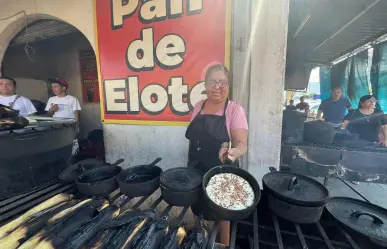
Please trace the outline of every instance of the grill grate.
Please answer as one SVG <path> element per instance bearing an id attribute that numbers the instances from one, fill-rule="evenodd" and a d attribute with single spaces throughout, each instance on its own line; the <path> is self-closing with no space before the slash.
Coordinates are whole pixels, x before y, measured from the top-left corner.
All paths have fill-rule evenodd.
<path id="1" fill-rule="evenodd" d="M 71 193 L 75 192 L 76 188 L 74 184 L 61 184 L 57 182 L 53 182 L 47 186 L 42 187 L 32 191 L 16 196 L 0 201 L 0 224 L 1 224 L 17 216 L 31 208 L 48 199 L 59 193 Z"/>
<path id="2" fill-rule="evenodd" d="M 281 144 L 284 146 L 301 147 L 306 147 L 313 148 L 324 149 L 341 150 L 343 149 L 343 147 L 337 144 L 328 144 L 314 143 L 306 142 L 302 142 L 300 143 L 285 143 Z"/>
<path id="3" fill-rule="evenodd" d="M 288 222 L 278 217 L 274 214 L 264 205 L 265 200 L 260 202 L 257 210 L 249 219 L 242 221 L 237 221 L 232 223 L 231 240 L 230 249 L 235 249 L 240 248 L 249 249 L 242 243 L 244 247 L 238 247 L 237 244 L 238 239 L 243 240 L 250 245 L 250 249 L 323 249 L 359 249 L 363 248 L 372 249 L 377 249 L 381 248 L 374 244 L 367 239 L 362 239 L 356 238 L 357 243 L 348 232 L 341 228 L 337 222 L 329 218 L 329 215 L 324 214 L 320 222 L 306 225 Z M 250 240 L 254 241 L 252 244 Z"/>
<path id="4" fill-rule="evenodd" d="M 237 221 L 231 222 L 231 233 L 229 249 L 236 249 L 240 248 L 247 249 L 299 249 L 359 249 L 363 248 L 372 249 L 379 248 L 374 245 L 369 245 L 369 241 L 365 247 L 360 245 L 352 238 L 350 234 L 341 228 L 337 222 L 323 217 L 320 222 L 313 224 L 305 225 L 292 223 L 284 220 L 276 216 L 268 209 L 264 192 L 259 206 L 248 219 L 241 221 Z M 54 183 L 43 188 L 8 199 L 0 201 L 0 222 L 2 223 L 18 215 L 41 202 L 59 193 L 75 193 L 76 191 L 74 184 L 67 184 Z M 110 194 L 108 198 L 112 203 L 123 208 L 128 207 L 133 198 L 121 194 L 119 188 Z M 215 222 L 213 226 L 209 231 L 209 240 L 206 249 L 213 249 L 224 248 L 214 242 L 219 230 L 219 222 Z M 173 225 L 181 225 L 184 218 L 188 211 L 189 207 L 184 207 L 177 215 Z M 144 196 L 135 201 L 131 206 L 132 209 L 140 208 L 150 196 Z M 156 208 L 163 200 L 161 195 L 151 203 L 150 208 Z M 161 215 L 169 214 L 173 206 L 167 204 Z M 245 240 L 248 246 L 240 247 L 240 240 Z M 198 219 L 194 221 L 197 223 Z"/>

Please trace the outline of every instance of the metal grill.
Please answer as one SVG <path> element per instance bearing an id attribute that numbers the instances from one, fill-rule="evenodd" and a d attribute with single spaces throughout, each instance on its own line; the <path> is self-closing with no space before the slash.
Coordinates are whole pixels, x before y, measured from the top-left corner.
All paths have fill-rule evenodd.
<path id="1" fill-rule="evenodd" d="M 369 242 L 354 240 L 349 233 L 342 229 L 337 222 L 323 215 L 320 222 L 313 224 L 305 225 L 288 222 L 276 216 L 268 209 L 266 201 L 264 192 L 259 206 L 247 220 L 231 222 L 231 236 L 229 249 L 319 249 L 359 249 L 363 248 L 372 249 L 377 249 L 381 248 Z M 0 222 L 3 223 L 17 216 L 40 203 L 59 193 L 76 193 L 76 188 L 74 184 L 67 184 L 53 183 L 48 186 L 24 194 L 0 201 Z M 129 206 L 133 209 L 140 208 L 150 196 L 140 197 L 130 206 L 131 198 L 121 194 L 119 188 L 110 194 L 107 198 L 114 204 L 124 208 Z M 219 231 L 219 222 L 215 222 L 211 229 L 209 229 L 209 240 L 206 249 L 215 249 L 226 248 L 221 245 L 214 242 Z M 170 225 L 173 226 L 180 226 L 189 208 L 185 206 L 178 214 Z M 163 200 L 161 194 L 157 199 L 152 202 L 150 208 L 156 208 Z M 169 214 L 173 206 L 167 205 L 160 214 L 163 216 Z M 197 218 L 195 222 L 199 222 Z"/>
<path id="2" fill-rule="evenodd" d="M 7 199 L 0 201 L 0 223 L 3 224 L 23 213 L 42 202 L 60 193 L 76 194 L 77 190 L 75 184 L 61 184 L 56 182 L 44 187 Z M 133 198 L 121 194 L 119 188 L 110 194 L 107 199 L 116 205 L 126 209 Z M 214 243 L 219 229 L 219 222 L 215 222 L 211 230 L 209 228 L 209 241 L 206 248 L 209 249 L 213 249 L 220 248 L 220 245 Z M 187 213 L 189 207 L 184 207 L 173 221 L 170 225 L 173 226 L 178 226 L 182 225 L 183 219 Z M 150 196 L 139 197 L 129 208 L 135 209 L 140 208 Z M 161 195 L 151 204 L 150 209 L 157 208 L 158 206 L 163 200 Z M 173 206 L 167 205 L 161 213 L 161 217 L 169 214 Z M 195 223 L 199 222 L 196 218 Z"/>
<path id="3" fill-rule="evenodd" d="M 125 196 L 120 193 L 119 189 L 115 190 L 108 198 L 113 201 L 113 203 L 124 208 L 133 198 Z M 209 238 L 208 243 L 205 248 L 208 249 L 216 249 L 221 247 L 221 245 L 215 243 L 215 242 L 219 228 L 219 222 L 214 222 L 212 229 L 209 229 Z M 183 208 L 177 216 L 177 217 L 174 221 L 170 226 L 179 226 L 183 224 L 183 219 L 187 212 L 190 207 L 188 206 Z M 131 208 L 134 209 L 140 208 L 140 206 L 151 196 L 144 196 L 135 202 Z M 151 209 L 156 208 L 163 200 L 161 194 L 150 206 Z M 173 207 L 173 206 L 168 204 L 164 209 L 161 214 L 161 216 L 168 215 Z M 196 225 L 200 219 L 196 218 L 195 223 Z M 236 233 L 236 229 L 232 232 Z M 236 247 L 230 247 L 231 249 Z"/>
<path id="4" fill-rule="evenodd" d="M 284 146 L 302 147 L 316 148 L 321 149 L 323 149 L 340 150 L 342 150 L 342 148 L 340 145 L 336 144 L 323 144 L 317 143 L 303 142 L 301 143 L 283 143 Z"/>
<path id="5" fill-rule="evenodd" d="M 328 214 L 324 214 L 319 223 L 305 225 L 289 222 L 278 217 L 267 208 L 265 197 L 259 204 L 257 211 L 248 220 L 233 222 L 231 231 L 231 244 L 230 248 L 257 249 L 363 249 L 378 249 L 382 248 L 370 242 L 367 238 L 360 239 L 356 238 L 356 242 L 348 232 L 341 228 L 337 222 L 330 218 Z"/>
<path id="6" fill-rule="evenodd" d="M 3 223 L 17 216 L 31 208 L 48 199 L 59 193 L 74 193 L 76 190 L 76 186 L 73 184 L 61 184 L 57 182 L 53 182 L 53 183 L 26 193 L 19 195 L 0 201 L 0 223 Z"/>

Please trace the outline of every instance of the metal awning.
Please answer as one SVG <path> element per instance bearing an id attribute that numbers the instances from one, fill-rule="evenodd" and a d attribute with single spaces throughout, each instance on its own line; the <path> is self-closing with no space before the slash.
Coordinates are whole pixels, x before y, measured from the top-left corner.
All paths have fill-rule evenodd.
<path id="1" fill-rule="evenodd" d="M 291 0 L 290 5 L 288 37 L 288 52 L 287 57 L 288 63 L 317 64 L 329 64 L 334 60 L 379 37 L 387 33 L 387 0 Z"/>

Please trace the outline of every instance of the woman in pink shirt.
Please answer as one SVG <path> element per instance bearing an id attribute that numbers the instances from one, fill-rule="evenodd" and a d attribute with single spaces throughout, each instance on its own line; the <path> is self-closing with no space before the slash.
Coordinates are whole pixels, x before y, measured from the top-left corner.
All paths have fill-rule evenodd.
<path id="1" fill-rule="evenodd" d="M 245 113 L 242 107 L 236 103 L 228 99 L 229 90 L 230 74 L 227 68 L 222 65 L 214 65 L 209 68 L 206 73 L 205 80 L 206 93 L 208 98 L 204 101 L 199 102 L 195 107 L 192 115 L 191 122 L 186 131 L 186 138 L 190 140 L 188 165 L 196 168 L 205 173 L 214 167 L 225 163 L 226 158 L 230 159 L 231 163 L 238 167 L 238 159 L 247 153 L 247 148 L 248 126 Z M 222 222 L 220 227 L 221 243 L 225 244 L 229 244 L 229 223 Z M 200 204 L 192 206 L 193 212 L 198 215 L 200 212 Z M 231 141 L 231 149 L 224 145 Z"/>

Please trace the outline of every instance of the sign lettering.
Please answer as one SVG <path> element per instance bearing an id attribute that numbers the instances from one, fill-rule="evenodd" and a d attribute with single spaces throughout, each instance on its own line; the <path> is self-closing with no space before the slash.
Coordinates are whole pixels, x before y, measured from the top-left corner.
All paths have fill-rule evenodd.
<path id="1" fill-rule="evenodd" d="M 96 14 L 103 109 L 102 117 L 105 122 L 116 123 L 153 123 L 171 124 L 189 121 L 190 114 L 195 104 L 206 98 L 204 83 L 204 77 L 206 69 L 213 64 L 218 63 L 224 64 L 228 55 L 225 45 L 227 36 L 226 29 L 226 0 L 149 0 L 145 1 L 133 0 L 96 0 Z"/>

